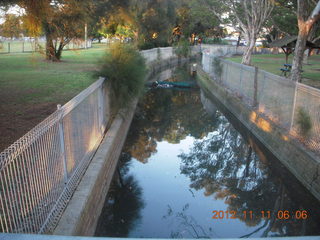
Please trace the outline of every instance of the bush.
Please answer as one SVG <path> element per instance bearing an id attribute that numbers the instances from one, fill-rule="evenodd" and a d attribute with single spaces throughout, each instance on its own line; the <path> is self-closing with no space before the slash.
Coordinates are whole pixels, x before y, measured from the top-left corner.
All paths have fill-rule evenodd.
<path id="1" fill-rule="evenodd" d="M 183 57 L 187 58 L 190 54 L 190 45 L 188 41 L 183 39 L 184 40 L 180 40 L 174 47 L 174 50 L 175 54 L 179 57 Z"/>
<path id="2" fill-rule="evenodd" d="M 298 110 L 297 123 L 299 127 L 300 131 L 303 136 L 307 136 L 310 131 L 312 127 L 312 124 L 311 119 L 308 113 L 301 107 Z"/>
<path id="3" fill-rule="evenodd" d="M 147 70 L 144 58 L 140 54 L 132 45 L 116 43 L 111 45 L 111 48 L 107 52 L 106 56 L 104 57 L 101 69 L 99 73 L 100 76 L 105 77 L 107 81 L 110 85 L 112 91 L 111 104 L 113 110 L 116 111 L 121 108 L 126 107 L 133 98 L 138 97 L 142 94 L 144 87 L 144 83 Z"/>
<path id="4" fill-rule="evenodd" d="M 220 58 L 216 57 L 214 57 L 212 64 L 213 64 L 214 72 L 218 80 L 221 80 L 222 70 L 223 72 L 223 66 L 221 62 Z"/>

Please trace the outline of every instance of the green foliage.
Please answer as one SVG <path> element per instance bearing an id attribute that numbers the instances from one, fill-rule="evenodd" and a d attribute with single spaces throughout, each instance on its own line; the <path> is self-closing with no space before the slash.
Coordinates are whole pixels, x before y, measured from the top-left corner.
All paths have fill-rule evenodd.
<path id="1" fill-rule="evenodd" d="M 144 50 L 160 47 L 168 47 L 169 45 L 170 44 L 166 41 L 162 41 L 156 40 L 157 41 L 151 40 L 147 40 L 141 37 L 140 38 L 138 42 L 138 49 L 140 50 Z"/>
<path id="2" fill-rule="evenodd" d="M 13 14 L 5 14 L 4 19 L 5 20 L 3 24 L 0 25 L 0 28 L 1 36 L 10 38 L 19 37 L 23 32 L 21 21 L 21 17 L 17 16 Z"/>
<path id="3" fill-rule="evenodd" d="M 214 71 L 216 75 L 220 80 L 222 72 L 223 68 L 223 66 L 220 59 L 217 57 L 215 57 L 213 61 L 213 62 Z"/>
<path id="4" fill-rule="evenodd" d="M 179 57 L 183 57 L 187 58 L 190 54 L 190 45 L 188 41 L 184 39 L 180 40 L 174 47 L 174 50 L 177 56 Z"/>
<path id="5" fill-rule="evenodd" d="M 161 61 L 162 58 L 161 53 L 161 52 L 160 48 L 157 48 L 157 61 Z"/>
<path id="6" fill-rule="evenodd" d="M 298 108 L 297 124 L 298 124 L 300 131 L 303 136 L 307 136 L 310 131 L 312 127 L 312 124 L 310 116 L 301 106 L 300 108 Z"/>
<path id="7" fill-rule="evenodd" d="M 121 108 L 126 107 L 129 102 L 135 97 L 139 97 L 143 90 L 146 72 L 146 67 L 144 58 L 140 54 L 132 45 L 125 44 L 115 43 L 107 53 L 103 60 L 102 66 L 99 75 L 105 77 L 111 86 L 113 97 L 111 105 L 114 110 Z"/>

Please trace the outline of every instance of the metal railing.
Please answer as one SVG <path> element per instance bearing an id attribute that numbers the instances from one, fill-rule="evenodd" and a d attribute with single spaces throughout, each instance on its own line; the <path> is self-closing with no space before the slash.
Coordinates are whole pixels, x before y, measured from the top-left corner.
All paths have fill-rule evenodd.
<path id="1" fill-rule="evenodd" d="M 55 225 L 77 186 L 80 179 L 88 165 L 93 154 L 102 139 L 109 114 L 109 109 L 104 78 L 100 79 L 63 106 L 58 108 L 55 112 L 0 154 L 0 232 L 25 233 L 41 233 L 50 232 Z"/>
<path id="2" fill-rule="evenodd" d="M 260 69 L 233 62 L 224 59 L 216 58 L 220 55 L 213 55 L 204 53 L 202 63 L 204 70 L 211 75 L 212 79 L 214 79 L 238 96 L 249 106 L 256 112 L 265 116 L 287 131 L 288 134 L 301 142 L 306 147 L 316 153 L 320 154 L 320 90 L 303 84 L 290 81 L 290 79 L 273 74 Z"/>

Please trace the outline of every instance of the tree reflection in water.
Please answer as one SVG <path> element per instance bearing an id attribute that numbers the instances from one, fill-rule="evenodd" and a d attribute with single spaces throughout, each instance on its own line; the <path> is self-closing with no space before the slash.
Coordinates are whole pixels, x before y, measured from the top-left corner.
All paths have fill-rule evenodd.
<path id="1" fill-rule="evenodd" d="M 144 202 L 142 198 L 142 190 L 138 183 L 132 175 L 128 175 L 128 171 L 131 158 L 128 154 L 123 153 L 120 159 L 120 164 L 114 177 L 101 214 L 98 223 L 95 236 L 123 237 L 127 237 L 129 232 L 135 227 L 141 217 L 140 212 L 144 206 Z"/>
<path id="2" fill-rule="evenodd" d="M 279 220 L 274 214 L 268 219 L 263 219 L 260 211 L 271 211 L 271 213 L 276 213 L 280 210 L 294 212 L 298 210 L 309 209 L 311 206 L 302 206 L 293 200 L 294 196 L 289 196 L 286 187 L 280 177 L 276 176 L 270 170 L 265 163 L 262 162 L 254 151 L 252 151 L 253 146 L 247 143 L 239 133 L 224 116 L 219 116 L 218 126 L 215 131 L 208 133 L 206 137 L 195 141 L 193 146 L 188 153 L 183 153 L 178 156 L 181 158 L 181 173 L 189 177 L 191 182 L 190 187 L 198 190 L 203 189 L 206 196 L 213 196 L 217 199 L 223 199 L 228 206 L 228 211 L 236 211 L 240 220 L 246 223 L 249 227 L 259 226 L 250 233 L 241 237 L 249 237 L 259 231 L 261 237 L 274 236 L 293 236 L 313 234 L 319 234 L 320 229 L 314 221 L 309 221 L 311 217 L 306 220 L 300 220 L 292 218 L 284 220 Z M 243 211 L 253 211 L 253 217 L 244 217 Z M 254 143 L 250 139 L 249 142 Z"/>
<path id="3" fill-rule="evenodd" d="M 146 163 L 152 154 L 156 153 L 157 142 L 164 141 L 175 144 L 186 138 L 188 136 L 192 136 L 197 139 L 202 138 L 209 132 L 214 130 L 216 122 L 206 115 L 205 111 L 201 106 L 199 92 L 196 90 L 184 91 L 180 91 L 172 89 L 152 89 L 144 98 L 142 102 L 139 104 L 137 112 L 131 125 L 136 127 L 133 127 L 128 134 L 127 141 L 131 143 L 126 145 L 124 151 L 128 152 L 133 157 L 141 162 Z"/>

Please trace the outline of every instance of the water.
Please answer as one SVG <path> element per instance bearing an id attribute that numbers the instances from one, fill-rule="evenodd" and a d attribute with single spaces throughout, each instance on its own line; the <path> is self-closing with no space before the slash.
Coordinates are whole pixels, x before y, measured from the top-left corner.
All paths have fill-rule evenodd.
<path id="1" fill-rule="evenodd" d="M 186 90 L 170 89 L 155 89 L 148 91 L 138 107 L 122 153 L 118 169 L 107 197 L 96 231 L 97 236 L 141 238 L 201 238 L 256 237 L 314 235 L 320 235 L 320 205 L 274 157 L 267 151 L 229 114 L 213 99 L 199 89 Z M 173 81 L 192 81 L 187 71 L 175 68 Z"/>

